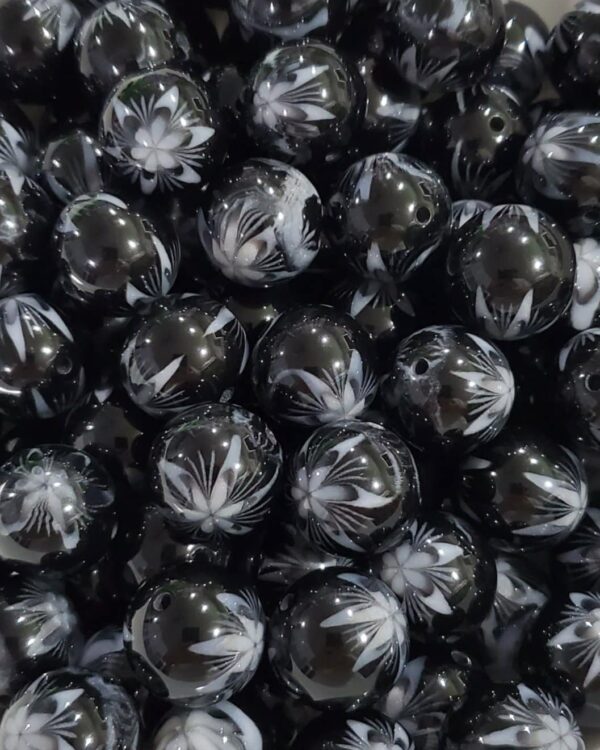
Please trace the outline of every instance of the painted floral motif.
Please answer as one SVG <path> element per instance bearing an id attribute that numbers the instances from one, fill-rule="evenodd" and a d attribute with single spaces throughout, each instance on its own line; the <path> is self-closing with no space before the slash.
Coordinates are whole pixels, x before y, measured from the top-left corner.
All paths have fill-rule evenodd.
<path id="1" fill-rule="evenodd" d="M 2 301 L 0 308 L 0 338 L 10 342 L 19 360 L 24 363 L 27 357 L 27 342 L 35 339 L 39 328 L 52 328 L 64 336 L 68 341 L 73 342 L 72 335 L 62 318 L 56 311 L 36 295 L 23 294 L 8 298 Z"/>
<path id="2" fill-rule="evenodd" d="M 129 28 L 139 21 L 139 14 L 135 12 L 136 7 L 142 5 L 144 13 L 150 10 L 158 14 L 164 15 L 164 8 L 149 0 L 113 0 L 99 6 L 92 16 L 86 21 L 85 26 L 91 25 L 95 28 L 99 29 L 106 25 L 111 25 L 117 23 L 122 24 Z"/>
<path id="3" fill-rule="evenodd" d="M 74 4 L 69 0 L 30 0 L 27 4 L 27 10 L 23 17 L 24 22 L 38 17 L 41 22 L 57 38 L 57 47 L 61 51 L 66 47 L 73 35 L 79 23 L 81 16 Z"/>
<path id="4" fill-rule="evenodd" d="M 302 369 L 285 369 L 274 378 L 273 385 L 281 384 L 293 387 L 297 379 L 303 384 L 303 390 L 296 390 L 296 403 L 288 408 L 286 416 L 290 421 L 306 424 L 314 424 L 315 420 L 321 424 L 358 416 L 370 402 L 377 388 L 377 381 L 374 373 L 369 366 L 364 364 L 361 354 L 356 350 L 352 350 L 347 368 L 341 368 L 341 373 L 322 369 L 317 375 Z"/>
<path id="5" fill-rule="evenodd" d="M 375 718 L 361 720 L 347 719 L 347 728 L 339 742 L 336 743 L 336 750 L 414 750 L 413 743 L 403 727 L 399 724 L 394 724 Z"/>
<path id="6" fill-rule="evenodd" d="M 492 196 L 499 192 L 512 175 L 512 168 L 504 171 L 499 171 L 496 165 L 491 161 L 485 162 L 481 161 L 473 162 L 469 152 L 470 148 L 463 138 L 459 138 L 453 149 L 450 165 L 452 181 L 455 190 L 461 195 L 476 195 L 484 197 Z"/>
<path id="7" fill-rule="evenodd" d="M 461 228 L 474 217 L 483 214 L 487 209 L 491 208 L 491 204 L 480 200 L 461 200 L 453 203 L 452 208 L 452 226 L 453 230 L 457 230 Z"/>
<path id="8" fill-rule="evenodd" d="M 232 686 L 240 690 L 255 673 L 263 651 L 264 643 L 264 616 L 262 607 L 255 593 L 245 589 L 241 594 L 223 593 L 217 595 L 217 599 L 228 611 L 228 615 L 223 617 L 217 630 L 219 634 L 209 640 L 197 643 L 189 647 L 190 652 L 206 657 L 212 671 L 211 692 L 215 692 Z"/>
<path id="9" fill-rule="evenodd" d="M 567 569 L 569 577 L 580 591 L 590 587 L 597 588 L 600 584 L 600 509 L 588 507 L 584 519 L 569 537 L 557 558 L 560 563 Z"/>
<path id="10" fill-rule="evenodd" d="M 533 310 L 534 289 L 529 289 L 518 306 L 510 304 L 489 308 L 482 286 L 478 286 L 476 291 L 475 310 L 478 320 L 483 324 L 488 335 L 501 340 L 509 340 L 519 338 L 525 329 L 532 334 L 544 328 L 544 321 L 540 319 L 539 310 Z"/>
<path id="11" fill-rule="evenodd" d="M 445 60 L 435 59 L 422 52 L 415 44 L 404 49 L 395 62 L 402 77 L 407 81 L 427 91 L 443 86 L 447 88 L 454 88 L 460 81 L 460 72 L 457 68 L 460 61 L 458 53 L 449 57 Z"/>
<path id="12" fill-rule="evenodd" d="M 340 611 L 326 618 L 320 623 L 320 627 L 342 629 L 358 653 L 353 668 L 353 672 L 358 672 L 379 660 L 387 653 L 396 664 L 398 671 L 403 667 L 407 651 L 406 620 L 398 601 L 388 589 L 377 590 L 369 584 L 369 580 L 360 575 L 349 573 L 342 573 L 337 577 L 345 583 L 352 585 L 352 590 L 346 590 L 339 594 Z"/>
<path id="13" fill-rule="evenodd" d="M 19 195 L 31 168 L 31 155 L 34 149 L 29 137 L 23 130 L 14 126 L 0 115 L 0 172 L 5 174 L 8 178 L 15 193 Z"/>
<path id="14" fill-rule="evenodd" d="M 574 244 L 576 259 L 576 277 L 574 294 L 570 310 L 570 319 L 572 327 L 578 330 L 584 330 L 591 327 L 597 321 L 598 311 L 600 307 L 600 244 L 595 238 L 583 238 Z"/>
<path id="15" fill-rule="evenodd" d="M 559 622 L 560 630 L 548 642 L 549 646 L 566 652 L 568 660 L 578 669 L 582 670 L 585 675 L 582 687 L 586 688 L 600 676 L 600 594 L 592 593 L 571 593 L 570 602 L 563 610 L 564 615 Z"/>

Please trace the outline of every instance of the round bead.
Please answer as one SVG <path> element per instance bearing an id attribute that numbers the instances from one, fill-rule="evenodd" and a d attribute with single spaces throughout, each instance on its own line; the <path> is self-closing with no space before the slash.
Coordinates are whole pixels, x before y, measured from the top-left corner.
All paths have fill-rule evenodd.
<path id="1" fill-rule="evenodd" d="M 475 324 L 490 337 L 500 340 L 515 340 L 538 334 L 553 325 L 568 307 L 572 295 L 575 276 L 575 256 L 572 243 L 564 232 L 550 216 L 532 207 L 515 204 L 508 204 L 490 208 L 466 224 L 453 238 L 447 259 L 448 289 L 454 313 L 466 324 Z"/>
<path id="2" fill-rule="evenodd" d="M 420 134 L 422 151 L 432 162 L 446 180 L 454 195 L 460 198 L 490 200 L 500 197 L 511 189 L 515 164 L 530 129 L 527 111 L 511 91 L 498 86 L 485 83 L 448 95 L 431 104 L 424 113 Z"/>
<path id="3" fill-rule="evenodd" d="M 139 324 L 126 343 L 121 358 L 121 368 L 124 386 L 133 402 L 150 415 L 164 417 L 175 414 L 202 401 L 229 401 L 248 359 L 248 347 L 244 329 L 228 308 L 202 295 L 183 294 L 170 296 L 154 305 L 150 315 Z"/>
<path id="4" fill-rule="evenodd" d="M 256 345 L 253 353 L 252 380 L 257 398 L 266 412 L 276 420 L 314 427 L 345 418 L 357 418 L 369 406 L 376 394 L 377 382 L 373 367 L 374 355 L 369 337 L 351 317 L 327 307 L 308 307 L 281 315 Z"/>
<path id="5" fill-rule="evenodd" d="M 12 565 L 37 566 L 59 570 L 70 570 L 97 560 L 105 553 L 114 531 L 114 492 L 110 477 L 98 463 L 88 455 L 65 446 L 43 445 L 15 453 L 0 469 L 0 559 Z"/>
<path id="6" fill-rule="evenodd" d="M 185 566 L 165 572 L 145 583 L 138 591 L 130 604 L 124 630 L 126 648 L 139 677 L 155 696 L 177 704 L 193 707 L 204 707 L 227 699 L 244 688 L 254 675 L 262 655 L 265 623 L 262 607 L 253 589 L 236 583 L 223 573 L 209 568 Z"/>
<path id="7" fill-rule="evenodd" d="M 157 730 L 148 750 L 170 750 L 174 748 L 185 748 L 185 750 L 205 750 L 212 746 L 216 748 L 220 745 L 232 750 L 258 750 L 264 746 L 260 731 L 252 719 L 238 707 L 228 702 L 222 702 L 205 710 L 194 709 L 177 711 L 170 713 Z"/>
<path id="8" fill-rule="evenodd" d="M 176 65 L 188 59 L 189 43 L 183 31 L 177 27 L 167 10 L 151 0 L 112 0 L 104 3 L 86 17 L 75 38 L 78 71 L 87 89 L 93 96 L 102 99 L 108 95 L 113 87 L 126 75 L 167 65 Z"/>
<path id="9" fill-rule="evenodd" d="M 77 615 L 70 601 L 66 598 L 62 581 L 53 577 L 14 574 L 6 578 L 0 590 L 0 654 L 2 661 L 2 669 L 0 677 L 0 695 L 11 695 L 30 680 L 47 671 L 75 663 L 83 644 Z"/>
<path id="10" fill-rule="evenodd" d="M 246 124 L 250 135 L 261 149 L 270 155 L 298 165 L 333 161 L 340 157 L 361 125 L 364 116 L 365 102 L 364 87 L 353 64 L 342 59 L 332 47 L 318 42 L 309 41 L 284 45 L 268 53 L 255 67 L 250 75 L 247 94 Z"/>
<path id="11" fill-rule="evenodd" d="M 334 243 L 361 275 L 387 280 L 392 279 L 402 281 L 412 274 L 435 250 L 443 240 L 449 227 L 451 208 L 450 196 L 438 175 L 423 163 L 411 157 L 389 153 L 369 156 L 350 167 L 343 176 L 329 202 L 328 210 L 331 223 L 331 232 Z"/>
<path id="12" fill-rule="evenodd" d="M 104 180 L 102 160 L 102 150 L 96 139 L 81 129 L 76 129 L 54 139 L 48 144 L 44 153 L 41 171 L 41 175 L 44 185 L 59 202 L 64 205 L 85 194 L 101 192 L 104 186 Z"/>
<path id="13" fill-rule="evenodd" d="M 347 12 L 347 0 L 303 0 L 293 3 L 275 4 L 266 0 L 231 0 L 231 10 L 241 25 L 244 36 L 258 35 L 286 41 L 300 39 L 306 36 L 333 38 L 341 28 Z"/>
<path id="14" fill-rule="evenodd" d="M 517 184 L 520 196 L 525 202 L 538 205 L 563 222 L 573 236 L 579 237 L 596 235 L 600 226 L 600 195 L 595 187 L 600 179 L 600 115 L 584 111 L 546 113 L 526 141 L 517 164 Z"/>
<path id="15" fill-rule="evenodd" d="M 69 329 L 59 313 L 38 296 L 31 294 L 23 294 L 0 300 L 0 357 L 3 369 L 2 377 L 3 387 L 0 396 L 0 413 L 18 420 L 25 418 L 47 419 L 62 414 L 72 408 L 82 393 L 85 379 L 80 352 Z"/>
<path id="16" fill-rule="evenodd" d="M 382 397 L 407 439 L 417 447 L 465 451 L 481 443 L 490 441 L 502 430 L 508 420 L 515 397 L 515 386 L 512 372 L 503 353 L 491 343 L 457 326 L 438 326 L 423 329 L 403 340 L 397 348 L 390 373 L 382 380 Z"/>
<path id="17" fill-rule="evenodd" d="M 403 602 L 411 631 L 436 635 L 456 634 L 475 627 L 482 621 L 492 605 L 496 580 L 496 571 L 492 555 L 477 536 L 462 522 L 455 521 L 449 516 L 437 515 L 412 520 L 404 534 L 398 536 L 377 559 L 375 565 L 379 576 Z"/>
<path id="18" fill-rule="evenodd" d="M 581 436 L 587 442 L 596 447 L 600 440 L 600 328 L 591 328 L 576 335 L 566 343 L 560 352 L 558 360 L 559 368 L 558 393 L 559 405 L 570 431 L 577 437 Z"/>
<path id="19" fill-rule="evenodd" d="M 593 592 L 600 592 L 600 509 L 588 507 L 580 524 L 566 540 L 556 551 L 556 572 L 565 582 L 569 590 Z"/>
<path id="20" fill-rule="evenodd" d="M 370 553 L 411 518 L 420 504 L 419 487 L 416 467 L 410 451 L 398 436 L 376 424 L 354 421 L 322 426 L 311 435 L 290 461 L 287 493 L 292 506 L 295 523 L 310 543 L 326 551 L 349 556 L 353 556 Z"/>
<path id="21" fill-rule="evenodd" d="M 199 539 L 226 537 L 238 538 L 252 531 L 264 521 L 268 514 L 272 498 L 276 492 L 282 463 L 282 451 L 273 433 L 259 417 L 238 406 L 221 404 L 206 404 L 187 411 L 171 421 L 155 442 L 151 459 L 153 489 L 170 524 L 182 535 Z"/>
<path id="22" fill-rule="evenodd" d="M 374 578 L 349 569 L 331 568 L 308 574 L 295 584 L 281 601 L 270 622 L 269 658 L 274 673 L 290 693 L 320 709 L 355 710 L 369 705 L 391 688 L 405 664 L 408 647 L 408 635 L 406 621 L 400 602 L 386 585 Z"/>
<path id="23" fill-rule="evenodd" d="M 319 252 L 322 217 L 322 205 L 316 189 L 302 173 L 287 164 L 268 159 L 251 159 L 229 170 L 226 176 L 213 188 L 211 205 L 206 214 L 200 209 L 199 218 L 200 236 L 209 259 L 216 268 L 234 282 L 251 287 L 270 286 L 295 277 L 309 266 Z"/>
<path id="24" fill-rule="evenodd" d="M 490 445 L 479 449 L 465 460 L 460 469 L 458 496 L 460 508 L 474 520 L 502 547 L 528 550 L 554 546 L 568 537 L 575 529 L 582 519 L 588 503 L 588 488 L 580 463 L 570 451 L 542 436 L 513 434 L 507 433 Z"/>
<path id="25" fill-rule="evenodd" d="M 100 129 L 102 144 L 115 172 L 137 186 L 144 195 L 178 190 L 194 186 L 198 188 L 205 186 L 209 176 L 223 159 L 223 137 L 216 108 L 212 106 L 207 88 L 201 83 L 175 70 L 164 68 L 159 70 L 141 73 L 124 79 L 114 88 L 103 111 Z"/>
<path id="26" fill-rule="evenodd" d="M 403 726 L 375 713 L 347 716 L 325 716 L 314 721 L 301 735 L 293 746 L 293 750 L 345 750 L 349 748 L 385 748 L 385 750 L 414 750 L 413 742 Z"/>
<path id="27" fill-rule="evenodd" d="M 107 681 L 98 674 L 78 669 L 62 669 L 44 674 L 17 695 L 4 714 L 0 726 L 0 747 L 13 749 L 42 747 L 69 750 L 88 750 L 95 747 L 104 750 L 138 750 L 140 737 L 139 719 L 132 700 L 120 686 Z"/>
<path id="28" fill-rule="evenodd" d="M 574 292 L 569 311 L 569 323 L 575 330 L 582 331 L 600 324 L 600 242 L 594 238 L 581 238 L 574 242 L 574 248 L 576 260 L 576 272 Z"/>
<path id="29" fill-rule="evenodd" d="M 386 54 L 401 76 L 410 83 L 426 91 L 436 92 L 462 89 L 477 82 L 487 74 L 501 50 L 505 40 L 505 17 L 501 0 L 398 0 L 393 0 L 388 6 L 386 29 L 388 39 Z"/>
<path id="30" fill-rule="evenodd" d="M 175 281 L 179 266 L 179 244 L 170 237 L 162 236 L 148 219 L 133 211 L 121 199 L 106 193 L 81 195 L 63 210 L 56 227 L 55 237 L 59 258 L 59 282 L 65 293 L 82 305 L 91 306 L 106 314 L 129 314 L 137 307 L 146 305 L 168 293 Z"/>

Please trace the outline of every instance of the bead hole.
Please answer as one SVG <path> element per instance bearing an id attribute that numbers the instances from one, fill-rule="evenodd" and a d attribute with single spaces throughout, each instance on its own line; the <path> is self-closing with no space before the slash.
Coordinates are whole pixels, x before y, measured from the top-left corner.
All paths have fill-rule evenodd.
<path id="1" fill-rule="evenodd" d="M 419 223 L 424 224 L 428 223 L 431 218 L 431 212 L 429 208 L 425 206 L 422 206 L 417 209 L 416 216 Z"/>
<path id="2" fill-rule="evenodd" d="M 493 116 L 490 121 L 490 126 L 492 130 L 497 133 L 501 132 L 505 126 L 505 122 L 502 117 L 497 116 Z"/>
<path id="3" fill-rule="evenodd" d="M 157 596 L 153 602 L 153 606 L 156 611 L 161 612 L 165 611 L 171 605 L 172 599 L 172 595 L 168 593 L 164 593 Z"/>
<path id="4" fill-rule="evenodd" d="M 427 360 L 423 359 L 419 359 L 414 366 L 414 371 L 416 375 L 422 375 L 427 372 L 429 368 L 429 364 Z"/>
<path id="5" fill-rule="evenodd" d="M 597 374 L 590 375 L 587 380 L 587 387 L 589 391 L 594 392 L 600 391 L 600 373 L 595 373 Z"/>

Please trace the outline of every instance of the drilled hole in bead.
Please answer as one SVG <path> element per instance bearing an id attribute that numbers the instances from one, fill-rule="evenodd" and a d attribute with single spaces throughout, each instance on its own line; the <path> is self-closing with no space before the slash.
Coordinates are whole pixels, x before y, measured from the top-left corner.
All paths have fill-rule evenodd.
<path id="1" fill-rule="evenodd" d="M 414 371 L 416 375 L 422 375 L 427 372 L 429 368 L 429 362 L 425 359 L 418 359 L 414 366 Z"/>
<path id="2" fill-rule="evenodd" d="M 594 392 L 600 391 L 600 373 L 596 373 L 591 375 L 587 379 L 587 387 L 589 391 Z"/>
<path id="3" fill-rule="evenodd" d="M 172 597 L 170 593 L 159 594 L 154 600 L 153 605 L 155 611 L 162 612 L 166 610 L 170 605 L 172 601 Z"/>
<path id="4" fill-rule="evenodd" d="M 497 116 L 493 116 L 490 121 L 490 126 L 492 130 L 497 133 L 501 132 L 505 126 L 505 122 L 502 117 Z"/>
<path id="5" fill-rule="evenodd" d="M 417 209 L 416 216 L 418 223 L 425 224 L 429 222 L 431 218 L 431 212 L 429 208 L 425 206 L 422 206 Z"/>

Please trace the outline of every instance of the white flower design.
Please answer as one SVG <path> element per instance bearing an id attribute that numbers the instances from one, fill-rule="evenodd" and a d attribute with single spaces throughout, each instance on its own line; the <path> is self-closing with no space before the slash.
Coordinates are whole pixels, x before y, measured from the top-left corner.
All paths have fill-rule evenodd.
<path id="1" fill-rule="evenodd" d="M 336 628 L 345 631 L 349 640 L 358 651 L 358 655 L 353 666 L 353 672 L 359 672 L 386 654 L 399 671 L 404 664 L 407 650 L 407 639 L 406 620 L 399 603 L 392 593 L 387 590 L 375 588 L 367 578 L 353 573 L 341 573 L 338 577 L 346 583 L 352 585 L 352 589 L 341 592 L 339 596 L 339 611 L 321 621 L 320 628 Z"/>
<path id="2" fill-rule="evenodd" d="M 512 169 L 499 171 L 494 162 L 474 160 L 470 153 L 469 147 L 465 148 L 465 142 L 464 138 L 459 138 L 453 149 L 451 161 L 451 173 L 453 188 L 462 196 L 472 195 L 484 198 L 492 196 L 497 193 L 512 175 Z"/>
<path id="3" fill-rule="evenodd" d="M 544 323 L 539 318 L 539 310 L 533 310 L 534 289 L 530 289 L 526 292 L 518 306 L 511 304 L 497 306 L 490 309 L 482 287 L 478 286 L 476 292 L 475 311 L 478 321 L 483 324 L 486 331 L 491 337 L 502 340 L 512 340 L 519 339 L 524 335 L 530 335 L 543 329 Z"/>
<path id="4" fill-rule="evenodd" d="M 570 662 L 585 673 L 583 687 L 588 688 L 592 682 L 600 676 L 600 594 L 592 593 L 571 593 L 570 598 L 570 604 L 565 607 L 564 614 L 559 623 L 560 629 L 548 642 L 549 646 L 565 651 Z"/>
<path id="5" fill-rule="evenodd" d="M 22 19 L 26 21 L 35 18 L 40 18 L 44 26 L 56 35 L 58 49 L 62 51 L 66 47 L 73 35 L 80 21 L 81 16 L 75 5 L 69 0 L 30 0 L 27 4 L 28 9 Z"/>
<path id="6" fill-rule="evenodd" d="M 245 589 L 241 594 L 228 593 L 218 594 L 217 599 L 228 611 L 219 624 L 217 635 L 211 639 L 191 645 L 188 649 L 193 653 L 207 657 L 214 675 L 211 681 L 211 690 L 217 691 L 230 688 L 241 689 L 255 673 L 263 651 L 264 643 L 264 617 L 261 605 L 255 593 Z"/>
<path id="7" fill-rule="evenodd" d="M 448 57 L 446 61 L 439 60 L 422 53 L 416 46 L 412 45 L 403 50 L 396 63 L 401 76 L 410 83 L 426 91 L 434 89 L 443 84 L 446 89 L 453 87 L 459 80 L 459 73 L 456 69 L 459 62 L 458 52 Z"/>
<path id="8" fill-rule="evenodd" d="M 568 539 L 557 558 L 560 563 L 568 568 L 570 578 L 576 583 L 579 590 L 584 590 L 588 587 L 596 586 L 600 579 L 600 509 L 594 508 L 588 508 L 583 521 Z"/>
<path id="9" fill-rule="evenodd" d="M 405 730 L 400 724 L 391 724 L 376 718 L 365 718 L 360 720 L 354 719 L 347 719 L 347 728 L 337 745 L 340 750 L 414 750 L 413 744 Z"/>
<path id="10" fill-rule="evenodd" d="M 578 330 L 584 330 L 590 328 L 594 323 L 600 307 L 600 244 L 595 238 L 584 238 L 574 244 L 576 259 L 576 278 L 574 294 L 570 310 L 570 319 L 572 327 Z"/>
<path id="11" fill-rule="evenodd" d="M 22 130 L 14 126 L 6 118 L 0 118 L 0 171 L 7 176 L 15 193 L 19 195 L 31 169 L 31 155 L 34 151 L 33 146 L 27 134 Z"/>
<path id="12" fill-rule="evenodd" d="M 319 376 L 303 369 L 287 369 L 277 374 L 273 381 L 273 385 L 280 384 L 293 387 L 299 380 L 303 388 L 296 391 L 295 397 L 296 403 L 288 408 L 286 415 L 290 421 L 305 424 L 324 424 L 346 418 L 353 418 L 359 416 L 373 398 L 377 387 L 377 380 L 369 365 L 365 366 L 360 352 L 352 349 L 348 367 L 340 372 L 321 370 Z"/>
<path id="13" fill-rule="evenodd" d="M 37 295 L 23 294 L 2 300 L 0 304 L 0 336 L 8 339 L 20 361 L 25 363 L 27 356 L 27 341 L 34 339 L 40 328 L 52 327 L 72 342 L 74 338 L 60 315 Z"/>
<path id="14" fill-rule="evenodd" d="M 424 523 L 412 522 L 404 541 L 382 555 L 380 577 L 403 601 L 411 619 L 420 620 L 431 623 L 436 614 L 451 615 L 453 610 L 448 600 L 459 592 L 456 580 L 456 561 L 468 554 L 460 545 L 442 541 L 444 534 L 438 532 Z"/>

